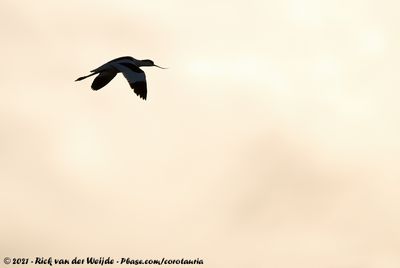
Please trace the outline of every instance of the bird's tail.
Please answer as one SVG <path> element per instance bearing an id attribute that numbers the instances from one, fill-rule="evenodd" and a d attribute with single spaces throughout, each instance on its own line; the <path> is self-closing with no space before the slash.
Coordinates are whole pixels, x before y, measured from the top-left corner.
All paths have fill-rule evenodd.
<path id="1" fill-rule="evenodd" d="M 74 81 L 80 81 L 84 79 L 94 75 L 98 73 L 94 73 L 81 77 L 78 78 Z"/>

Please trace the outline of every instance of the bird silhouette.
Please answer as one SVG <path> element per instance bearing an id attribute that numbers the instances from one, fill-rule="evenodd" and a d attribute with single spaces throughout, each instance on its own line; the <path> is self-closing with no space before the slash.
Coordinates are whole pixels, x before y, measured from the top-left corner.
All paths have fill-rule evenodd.
<path id="1" fill-rule="evenodd" d="M 154 66 L 163 69 L 167 69 L 156 65 L 155 65 L 153 61 L 148 59 L 142 60 L 138 60 L 132 57 L 128 56 L 123 56 L 110 61 L 91 71 L 91 74 L 77 78 L 75 81 L 80 81 L 84 79 L 94 75 L 98 75 L 93 81 L 91 87 L 94 90 L 98 90 L 102 88 L 110 82 L 117 74 L 121 72 L 127 80 L 129 82 L 130 86 L 139 97 L 146 100 L 147 96 L 147 86 L 145 72 L 138 67 L 150 66 Z"/>

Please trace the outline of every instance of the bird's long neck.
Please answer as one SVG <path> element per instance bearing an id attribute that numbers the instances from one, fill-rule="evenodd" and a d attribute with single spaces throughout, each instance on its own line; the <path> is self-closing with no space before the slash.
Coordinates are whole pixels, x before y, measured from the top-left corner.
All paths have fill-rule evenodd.
<path id="1" fill-rule="evenodd" d="M 146 65 L 142 60 L 138 60 L 133 58 L 132 60 L 135 65 L 138 66 L 146 66 Z"/>

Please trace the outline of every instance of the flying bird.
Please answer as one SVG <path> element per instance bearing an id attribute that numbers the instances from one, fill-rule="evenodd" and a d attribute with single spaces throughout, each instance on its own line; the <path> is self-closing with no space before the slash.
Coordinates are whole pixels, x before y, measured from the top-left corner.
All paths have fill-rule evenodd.
<path id="1" fill-rule="evenodd" d="M 91 88 L 94 90 L 98 90 L 106 85 L 120 72 L 122 73 L 129 83 L 131 87 L 138 96 L 146 101 L 147 95 L 147 88 L 146 77 L 144 71 L 139 68 L 145 66 L 154 66 L 163 69 L 167 69 L 156 65 L 155 65 L 153 61 L 148 59 L 142 60 L 138 60 L 129 56 L 125 56 L 114 59 L 91 71 L 91 74 L 81 77 L 80 77 L 74 81 L 80 81 L 84 79 L 94 75 L 98 75 L 93 81 Z"/>

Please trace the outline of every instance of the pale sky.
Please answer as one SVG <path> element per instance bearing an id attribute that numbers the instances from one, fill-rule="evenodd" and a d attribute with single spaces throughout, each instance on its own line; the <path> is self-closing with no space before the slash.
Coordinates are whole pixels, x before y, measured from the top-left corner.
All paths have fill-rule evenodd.
<path id="1" fill-rule="evenodd" d="M 205 267 L 361 267 L 365 268 L 400 267 L 399 137 L 400 133 L 399 80 L 398 70 L 400 37 L 398 12 L 400 5 L 397 1 L 318 1 L 314 0 L 252 1 L 44 1 L 3 0 L 0 4 L 1 59 L 0 104 L 0 207 L 3 220 L 0 224 L 0 258 L 45 256 L 72 257 L 101 256 L 147 258 L 203 258 Z M 122 75 L 118 75 L 108 86 L 96 92 L 90 89 L 92 77 L 78 83 L 73 81 L 111 59 L 126 55 L 141 59 L 150 59 L 169 70 L 145 67 L 148 85 L 148 100 L 144 101 L 135 95 Z"/>

